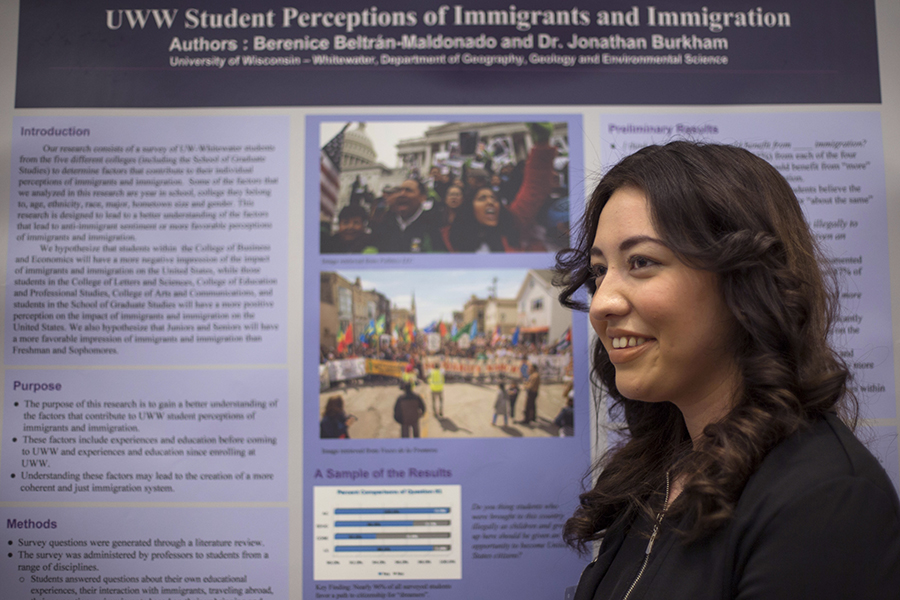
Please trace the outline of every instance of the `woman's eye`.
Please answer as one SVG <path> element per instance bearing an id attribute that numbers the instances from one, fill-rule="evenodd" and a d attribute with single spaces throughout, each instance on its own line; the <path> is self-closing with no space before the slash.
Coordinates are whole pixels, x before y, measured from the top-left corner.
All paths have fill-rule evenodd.
<path id="1" fill-rule="evenodd" d="M 605 275 L 607 271 L 607 267 L 605 265 L 597 264 L 592 264 L 589 268 L 590 279 L 590 283 L 596 286 L 599 280 Z"/>
<path id="2" fill-rule="evenodd" d="M 643 256 L 638 256 L 630 257 L 630 264 L 633 269 L 640 269 L 652 266 L 658 263 L 650 259 Z"/>

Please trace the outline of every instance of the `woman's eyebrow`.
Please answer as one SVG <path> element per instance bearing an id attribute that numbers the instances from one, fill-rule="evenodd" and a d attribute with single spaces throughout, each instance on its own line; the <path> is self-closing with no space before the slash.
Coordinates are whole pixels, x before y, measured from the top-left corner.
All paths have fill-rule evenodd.
<path id="1" fill-rule="evenodd" d="M 627 238 L 620 243 L 619 248 L 619 252 L 624 252 L 639 244 L 647 242 L 657 244 L 663 246 L 667 245 L 661 240 L 652 236 L 640 235 Z M 596 246 L 592 246 L 589 252 L 590 257 L 604 257 L 602 250 Z"/>

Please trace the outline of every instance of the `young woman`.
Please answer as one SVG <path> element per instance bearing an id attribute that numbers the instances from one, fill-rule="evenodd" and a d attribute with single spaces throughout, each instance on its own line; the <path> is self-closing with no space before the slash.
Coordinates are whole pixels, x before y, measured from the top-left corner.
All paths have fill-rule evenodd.
<path id="1" fill-rule="evenodd" d="M 322 419 L 320 422 L 320 438 L 324 439 L 337 438 L 344 439 L 349 438 L 349 427 L 357 420 L 355 416 L 351 415 L 347 415 L 344 411 L 344 402 L 342 396 L 332 396 L 327 400 Z"/>
<path id="2" fill-rule="evenodd" d="M 463 201 L 463 192 L 461 187 L 456 185 L 450 185 L 447 189 L 444 198 L 444 203 L 446 207 L 446 222 L 448 226 L 452 224 L 455 219 L 457 209 L 459 208 Z"/>
<path id="3" fill-rule="evenodd" d="M 445 243 L 451 252 L 509 252 L 518 250 L 519 240 L 519 231 L 511 212 L 500 203 L 494 190 L 488 185 L 482 185 L 471 190 L 469 196 L 464 198 L 462 204 L 457 208 L 455 218 L 449 228 Z"/>
<path id="4" fill-rule="evenodd" d="M 669 599 L 896 598 L 900 590 L 900 509 L 896 492 L 881 466 L 844 424 L 855 424 L 856 402 L 848 387 L 849 371 L 827 339 L 838 309 L 836 289 L 790 186 L 773 167 L 747 151 L 735 147 L 675 142 L 643 149 L 612 168 L 595 189 L 586 212 L 578 247 L 559 254 L 557 268 L 565 288 L 559 299 L 569 307 L 586 308 L 598 339 L 593 351 L 593 373 L 611 400 L 611 417 L 622 422 L 624 441 L 600 458 L 596 482 L 564 529 L 566 541 L 583 551 L 591 541 L 602 540 L 597 558 L 583 571 L 575 600 L 661 598 Z M 589 309 L 578 297 L 582 286 L 590 293 Z"/>
<path id="5" fill-rule="evenodd" d="M 443 240 L 446 245 L 450 227 L 456 218 L 457 212 L 463 201 L 463 188 L 454 184 L 450 184 L 447 188 L 440 204 L 437 205 L 437 210 L 440 210 L 442 224 L 440 229 Z"/>

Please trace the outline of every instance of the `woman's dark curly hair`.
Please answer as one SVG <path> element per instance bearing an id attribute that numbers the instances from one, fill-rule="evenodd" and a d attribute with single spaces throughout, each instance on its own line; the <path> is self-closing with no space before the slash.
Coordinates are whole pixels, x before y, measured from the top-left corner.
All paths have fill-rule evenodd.
<path id="1" fill-rule="evenodd" d="M 323 414 L 324 417 L 341 418 L 344 416 L 344 402 L 342 397 L 338 395 L 328 398 Z"/>
<path id="2" fill-rule="evenodd" d="M 578 292 L 584 286 L 594 293 L 589 257 L 601 212 L 615 190 L 628 187 L 642 191 L 648 200 L 652 223 L 668 247 L 688 266 L 716 273 L 723 298 L 733 317 L 735 337 L 731 345 L 742 380 L 731 410 L 724 419 L 706 426 L 700 439 L 691 441 L 679 408 L 669 403 L 646 403 L 622 397 L 615 385 L 615 369 L 599 340 L 593 347 L 593 376 L 609 396 L 613 421 L 624 416 L 626 441 L 603 456 L 597 465 L 599 474 L 594 488 L 580 495 L 580 506 L 564 526 L 565 541 L 582 551 L 618 518 L 631 518 L 658 502 L 667 471 L 684 477 L 684 489 L 669 511 L 689 517 L 683 535 L 688 542 L 711 533 L 730 518 L 746 482 L 772 447 L 801 427 L 837 409 L 854 426 L 858 403 L 848 388 L 849 372 L 845 363 L 829 345 L 828 336 L 838 309 L 837 278 L 823 259 L 791 187 L 775 168 L 751 153 L 737 147 L 676 141 L 663 146 L 649 146 L 622 160 L 603 177 L 591 196 L 576 246 L 557 254 L 557 281 L 563 288 L 559 300 L 568 308 L 587 309 Z"/>

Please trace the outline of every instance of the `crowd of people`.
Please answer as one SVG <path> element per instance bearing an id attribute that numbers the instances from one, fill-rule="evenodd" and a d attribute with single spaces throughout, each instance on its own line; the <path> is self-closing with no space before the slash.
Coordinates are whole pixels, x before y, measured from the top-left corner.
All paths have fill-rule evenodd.
<path id="1" fill-rule="evenodd" d="M 405 368 L 399 379 L 399 386 L 402 393 L 397 397 L 393 410 L 393 418 L 400 426 L 400 438 L 420 438 L 420 421 L 427 414 L 426 400 L 416 391 L 418 384 L 425 384 L 430 393 L 432 414 L 439 419 L 445 418 L 444 396 L 446 376 L 442 363 L 432 361 L 430 367 L 424 367 L 422 362 L 413 360 Z M 493 407 L 492 425 L 496 426 L 498 417 L 503 417 L 503 427 L 508 427 L 510 419 L 527 427 L 534 427 L 537 421 L 537 405 L 541 382 L 538 365 L 523 357 L 518 376 L 501 376 L 498 381 L 498 391 Z M 350 438 L 349 428 L 357 419 L 345 412 L 343 396 L 331 396 L 326 402 L 320 423 L 320 438 Z M 574 432 L 573 385 L 571 380 L 564 386 L 562 394 L 565 404 L 552 423 L 561 437 L 572 436 Z M 524 413 L 520 421 L 514 420 L 517 400 L 523 390 L 525 394 Z"/>
<path id="2" fill-rule="evenodd" d="M 488 155 L 478 156 L 480 160 L 466 162 L 456 170 L 445 165 L 432 165 L 426 178 L 414 170 L 400 185 L 386 187 L 378 198 L 360 183 L 355 184 L 348 203 L 338 214 L 336 231 L 322 231 L 321 248 L 322 253 L 402 253 L 555 251 L 569 245 L 569 202 L 567 184 L 567 160 L 559 160 L 559 150 L 549 142 L 553 126 L 548 123 L 531 123 L 529 127 L 533 144 L 526 160 L 515 163 L 505 160 L 502 165 Z"/>
<path id="3" fill-rule="evenodd" d="M 322 349 L 319 363 L 328 368 L 343 361 L 367 359 L 400 365 L 407 371 L 413 371 L 417 379 L 426 382 L 434 365 L 440 365 L 443 378 L 450 382 L 464 382 L 480 384 L 492 384 L 513 378 L 527 380 L 530 375 L 526 364 L 533 364 L 548 383 L 571 379 L 572 375 L 571 346 L 562 349 L 558 344 L 531 343 L 514 346 L 508 344 L 491 347 L 485 346 L 462 348 L 452 342 L 444 345 L 439 353 L 432 354 L 416 343 L 365 347 L 358 345 L 337 354 Z M 352 379 L 361 385 L 382 385 L 397 379 L 380 369 L 370 372 L 366 361 L 365 371 L 362 362 L 352 371 Z M 347 378 L 347 374 L 329 379 L 330 387 Z"/>
<path id="4" fill-rule="evenodd" d="M 571 345 L 556 342 L 540 341 L 521 342 L 516 345 L 507 340 L 492 345 L 475 343 L 465 346 L 446 338 L 441 345 L 440 354 L 448 357 L 473 359 L 486 361 L 531 355 L 544 355 L 553 356 L 570 352 Z M 320 365 L 329 361 L 353 358 L 364 358 L 393 361 L 408 361 L 415 356 L 419 357 L 427 354 L 424 343 L 418 339 L 410 341 L 400 341 L 382 344 L 376 342 L 364 344 L 358 341 L 347 344 L 341 351 L 320 346 Z"/>

